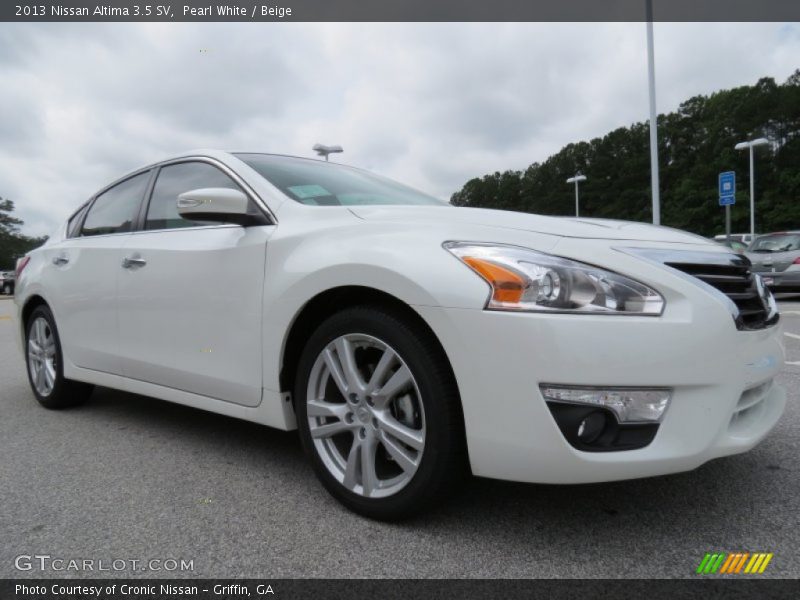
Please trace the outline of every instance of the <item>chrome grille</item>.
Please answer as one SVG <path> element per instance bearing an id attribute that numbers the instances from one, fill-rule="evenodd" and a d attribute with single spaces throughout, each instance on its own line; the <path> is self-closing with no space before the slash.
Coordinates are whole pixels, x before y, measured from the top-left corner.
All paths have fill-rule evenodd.
<path id="1" fill-rule="evenodd" d="M 715 288 L 727 296 L 738 307 L 738 314 L 735 318 L 737 328 L 744 330 L 762 329 L 776 323 L 779 318 L 777 312 L 772 310 L 765 298 L 765 291 L 757 276 L 751 272 L 751 262 L 745 257 L 730 255 L 722 255 L 729 259 L 724 262 L 720 260 L 713 263 L 677 262 L 665 262 L 664 264 L 694 277 Z"/>

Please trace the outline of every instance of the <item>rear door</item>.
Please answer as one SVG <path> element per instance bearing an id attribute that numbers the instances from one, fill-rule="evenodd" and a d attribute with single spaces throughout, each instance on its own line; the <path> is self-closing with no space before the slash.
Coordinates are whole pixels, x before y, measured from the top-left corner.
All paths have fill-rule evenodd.
<path id="1" fill-rule="evenodd" d="M 44 284 L 58 327 L 65 359 L 78 367 L 116 374 L 121 373 L 118 339 L 117 316 L 117 284 L 123 256 L 123 244 L 130 235 L 151 177 L 151 171 L 144 171 L 115 184 L 95 197 L 93 201 L 69 222 L 66 239 L 47 247 Z"/>
<path id="2" fill-rule="evenodd" d="M 143 214 L 141 229 L 127 238 L 123 255 L 130 266 L 122 271 L 119 283 L 119 323 L 124 375 L 130 378 L 253 407 L 260 402 L 262 381 L 261 321 L 266 244 L 274 226 L 242 227 L 237 225 L 200 223 L 185 220 L 177 213 L 176 202 L 178 194 L 198 188 L 226 188 L 241 189 L 230 173 L 210 162 L 191 160 L 161 166 L 155 180 L 149 202 Z"/>

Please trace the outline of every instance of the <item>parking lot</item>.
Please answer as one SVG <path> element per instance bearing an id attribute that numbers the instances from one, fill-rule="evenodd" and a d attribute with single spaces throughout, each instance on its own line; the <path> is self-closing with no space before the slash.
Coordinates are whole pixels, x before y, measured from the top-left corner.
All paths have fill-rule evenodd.
<path id="1" fill-rule="evenodd" d="M 645 480 L 578 486 L 536 486 L 477 479 L 469 482 L 453 501 L 431 514 L 400 524 L 376 523 L 351 514 L 326 494 L 308 467 L 296 435 L 130 394 L 98 388 L 88 405 L 59 413 L 40 408 L 29 391 L 21 356 L 14 343 L 11 299 L 0 299 L 0 540 L 0 577 L 99 575 L 90 573 L 18 572 L 13 564 L 20 554 L 44 554 L 67 559 L 193 559 L 193 571 L 168 575 L 204 577 L 647 577 L 691 577 L 706 551 L 772 552 L 775 556 L 763 577 L 800 577 L 800 477 L 798 470 L 800 422 L 800 301 L 781 299 L 788 363 L 779 378 L 790 394 L 784 418 L 773 433 L 753 452 L 710 462 L 694 472 Z M 119 576 L 165 576 L 165 572 L 126 572 Z"/>

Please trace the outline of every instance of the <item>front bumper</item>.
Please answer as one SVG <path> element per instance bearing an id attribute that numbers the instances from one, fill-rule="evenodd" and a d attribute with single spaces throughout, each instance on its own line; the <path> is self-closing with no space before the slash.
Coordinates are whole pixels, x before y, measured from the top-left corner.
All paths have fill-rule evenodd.
<path id="1" fill-rule="evenodd" d="M 436 307 L 415 307 L 436 332 L 451 361 L 461 393 L 471 466 L 476 475 L 517 481 L 547 483 L 586 483 L 653 476 L 691 470 L 713 458 L 747 451 L 763 439 L 779 420 L 786 402 L 785 391 L 772 381 L 783 365 L 784 354 L 778 325 L 759 331 L 737 331 L 729 310 L 716 298 L 691 282 L 665 274 L 667 285 L 651 282 L 667 297 L 667 307 L 662 317 L 568 315 L 502 312 Z M 577 450 L 565 440 L 539 391 L 539 383 L 594 386 L 670 387 L 674 393 L 653 441 L 642 449 L 596 453 Z"/>

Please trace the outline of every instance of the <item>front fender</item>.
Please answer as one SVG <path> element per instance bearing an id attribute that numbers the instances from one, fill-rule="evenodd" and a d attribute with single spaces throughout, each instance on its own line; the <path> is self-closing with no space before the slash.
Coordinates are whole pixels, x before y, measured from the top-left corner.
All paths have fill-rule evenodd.
<path id="1" fill-rule="evenodd" d="M 294 232 L 282 224 L 268 244 L 264 296 L 263 343 L 264 388 L 280 392 L 279 376 L 286 339 L 293 324 L 305 306 L 318 295 L 335 288 L 351 286 L 370 288 L 389 295 L 410 306 L 446 306 L 456 304 L 482 308 L 487 296 L 487 285 L 441 247 L 442 236 L 432 231 L 416 232 L 394 225 L 375 227 L 346 214 L 338 227 L 325 226 L 310 232 L 308 225 Z"/>

